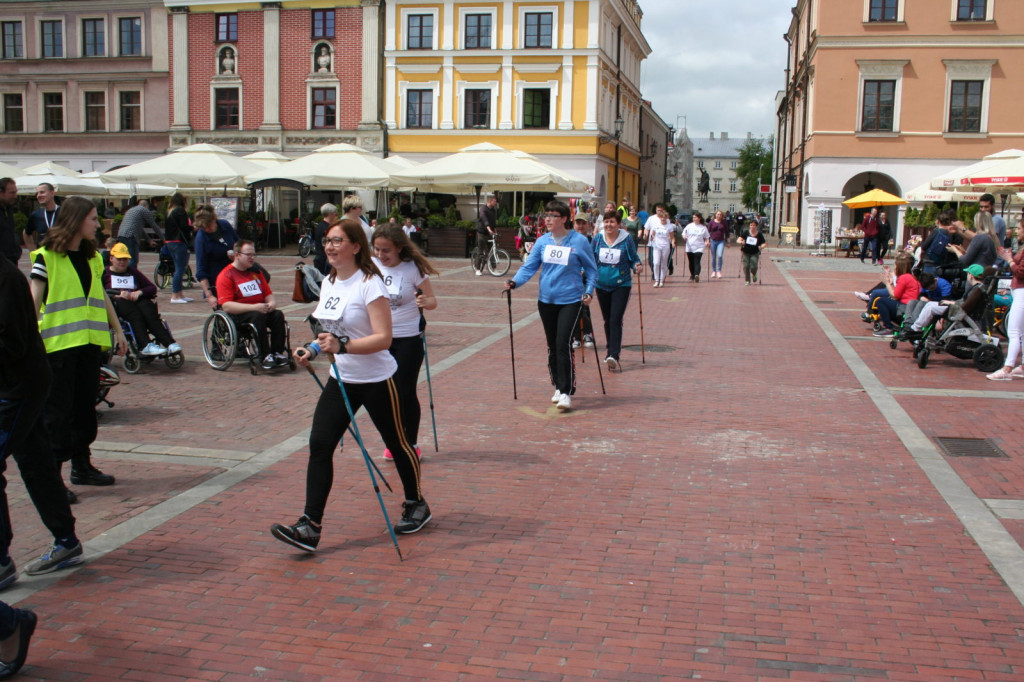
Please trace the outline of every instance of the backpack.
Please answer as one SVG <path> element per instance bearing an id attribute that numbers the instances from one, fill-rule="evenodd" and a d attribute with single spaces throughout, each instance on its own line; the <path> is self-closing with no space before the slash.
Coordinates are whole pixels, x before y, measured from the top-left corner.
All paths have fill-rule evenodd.
<path id="1" fill-rule="evenodd" d="M 933 263 L 941 263 L 945 258 L 945 251 L 946 247 L 950 242 L 950 235 L 944 228 L 937 227 L 938 232 L 934 236 L 927 252 L 928 256 Z"/>

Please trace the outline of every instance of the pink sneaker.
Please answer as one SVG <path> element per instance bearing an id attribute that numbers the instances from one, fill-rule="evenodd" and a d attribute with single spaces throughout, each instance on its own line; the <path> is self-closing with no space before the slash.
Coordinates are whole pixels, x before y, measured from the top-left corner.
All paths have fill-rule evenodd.
<path id="1" fill-rule="evenodd" d="M 1022 365 L 1014 368 L 1010 373 L 1012 378 L 1017 379 L 1024 379 L 1024 365 Z"/>
<path id="2" fill-rule="evenodd" d="M 986 376 L 987 379 L 995 381 L 1010 381 L 1013 379 L 1012 372 L 1008 371 L 1004 367 Z"/>
<path id="3" fill-rule="evenodd" d="M 394 460 L 393 455 L 389 449 L 385 449 L 383 457 L 386 460 Z M 418 445 L 415 449 L 417 459 L 421 459 L 422 457 L 421 451 Z"/>

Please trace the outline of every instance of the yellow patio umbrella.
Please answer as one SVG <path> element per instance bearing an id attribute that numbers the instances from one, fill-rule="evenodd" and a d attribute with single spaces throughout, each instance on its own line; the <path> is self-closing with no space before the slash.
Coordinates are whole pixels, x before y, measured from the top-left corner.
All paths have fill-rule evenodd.
<path id="1" fill-rule="evenodd" d="M 842 203 L 851 208 L 866 208 L 878 206 L 899 205 L 909 203 L 902 198 L 876 188 L 847 200 Z"/>

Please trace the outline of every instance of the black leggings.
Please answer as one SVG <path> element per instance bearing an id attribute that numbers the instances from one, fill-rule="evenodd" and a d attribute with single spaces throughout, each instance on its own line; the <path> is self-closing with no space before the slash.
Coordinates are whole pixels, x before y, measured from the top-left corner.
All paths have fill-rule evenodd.
<path id="1" fill-rule="evenodd" d="M 548 366 L 551 383 L 561 393 L 571 395 L 575 394 L 575 374 L 574 357 L 571 345 L 573 336 L 578 327 L 582 307 L 582 303 L 560 304 L 550 304 L 538 301 L 538 310 L 544 329 L 548 350 Z"/>
<path id="2" fill-rule="evenodd" d="M 130 301 L 122 298 L 112 297 L 112 303 L 118 315 L 130 325 L 139 351 L 146 346 L 151 334 L 156 341 L 165 348 L 175 341 L 161 321 L 156 305 L 151 299 L 141 298 L 136 301 Z"/>
<path id="3" fill-rule="evenodd" d="M 688 261 L 688 265 L 690 272 L 690 277 L 692 278 L 701 274 L 702 261 L 703 257 L 703 252 L 687 252 L 686 254 Z"/>
<path id="4" fill-rule="evenodd" d="M 417 387 L 420 370 L 424 359 L 424 352 L 422 336 L 418 335 L 413 337 L 393 338 L 389 351 L 398 363 L 398 368 L 394 376 L 400 397 L 403 421 L 406 435 L 410 443 L 414 446 L 418 443 L 418 435 L 421 417 L 421 409 L 417 394 Z"/>
<path id="5" fill-rule="evenodd" d="M 328 497 L 332 488 L 334 475 L 333 456 L 336 446 L 350 423 L 350 417 L 337 381 L 333 377 L 327 382 L 315 408 L 309 442 L 310 453 L 307 468 L 305 514 L 317 524 L 321 523 Z M 366 384 L 345 383 L 345 388 L 353 413 L 364 407 L 394 458 L 395 465 L 403 484 L 405 500 L 423 500 L 420 488 L 420 463 L 405 435 L 402 423 L 402 410 L 398 390 L 393 378 L 384 381 Z"/>
<path id="6" fill-rule="evenodd" d="M 47 353 L 47 360 L 53 373 L 54 380 L 44 408 L 43 423 L 50 437 L 52 448 L 58 462 L 71 460 L 76 467 L 90 464 L 90 446 L 97 436 L 98 429 L 95 405 L 102 357 L 99 346 L 89 344 Z"/>
<path id="7" fill-rule="evenodd" d="M 618 360 L 621 350 L 624 313 L 628 305 L 631 292 L 631 286 L 622 286 L 611 290 L 596 289 L 597 298 L 602 314 L 607 345 L 607 356 L 612 357 Z"/>

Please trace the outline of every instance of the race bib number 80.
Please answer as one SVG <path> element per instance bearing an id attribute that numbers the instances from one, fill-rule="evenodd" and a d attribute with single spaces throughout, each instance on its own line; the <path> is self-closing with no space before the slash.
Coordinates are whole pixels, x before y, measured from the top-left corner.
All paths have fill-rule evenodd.
<path id="1" fill-rule="evenodd" d="M 239 284 L 239 290 L 243 297 L 257 296 L 261 294 L 261 288 L 258 280 L 253 280 Z"/>
<path id="2" fill-rule="evenodd" d="M 559 246 L 550 244 L 545 247 L 542 259 L 544 263 L 562 265 L 568 265 L 568 261 L 571 251 L 571 247 Z"/>

